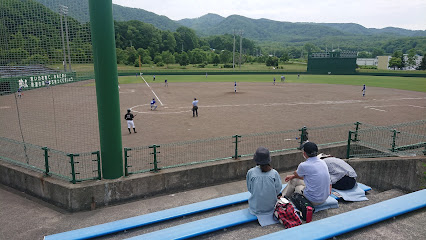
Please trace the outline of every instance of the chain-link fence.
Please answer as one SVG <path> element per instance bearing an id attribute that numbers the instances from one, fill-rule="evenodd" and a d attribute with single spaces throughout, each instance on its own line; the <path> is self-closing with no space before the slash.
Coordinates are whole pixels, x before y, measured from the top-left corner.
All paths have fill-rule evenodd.
<path id="1" fill-rule="evenodd" d="M 124 175 L 140 173 L 178 167 L 252 156 L 259 146 L 267 147 L 273 156 L 296 150 L 300 143 L 307 139 L 318 144 L 318 146 L 336 146 L 347 145 L 348 158 L 363 158 L 393 156 L 422 155 L 426 154 L 426 120 L 387 126 L 374 126 L 358 122 L 346 124 L 308 128 L 308 127 L 292 130 L 241 135 L 173 143 L 128 148 L 124 148 Z M 53 176 L 65 179 L 74 183 L 86 180 L 101 179 L 101 164 L 99 151 L 72 154 L 15 140 L 0 137 L 0 159 Z"/>
<path id="2" fill-rule="evenodd" d="M 308 139 L 316 143 L 320 146 L 342 145 L 347 143 L 348 132 L 359 130 L 363 127 L 371 127 L 371 125 L 358 123 L 345 124 L 312 128 L 304 127 L 300 129 L 272 132 L 259 133 L 243 135 L 237 135 L 226 137 L 191 141 L 130 148 L 125 148 L 125 175 L 151 171 L 156 171 L 163 169 L 191 165 L 228 159 L 253 156 L 254 152 L 259 146 L 263 146 L 267 148 L 271 151 L 271 155 L 277 155 L 297 149 L 304 140 Z"/>
<path id="3" fill-rule="evenodd" d="M 404 123 L 387 126 L 375 127 L 370 127 L 368 128 L 350 132 L 348 138 L 348 147 L 347 158 L 366 158 L 373 157 L 396 156 L 424 156 L 426 153 L 426 120 L 420 120 L 414 122 Z"/>
<path id="4" fill-rule="evenodd" d="M 99 151 L 87 153 L 71 154 L 56 150 L 27 143 L 20 142 L 15 140 L 0 137 L 0 159 L 7 162 L 29 169 L 44 173 L 46 175 L 52 176 L 67 180 L 74 183 L 86 180 L 101 179 L 100 168 L 100 158 Z"/>
<path id="5" fill-rule="evenodd" d="M 82 1 L 72 0 L 57 1 L 51 0 L 1 0 L 0 5 L 0 110 L 1 116 L 0 121 L 0 136 L 6 138 L 30 144 L 49 147 L 65 152 L 87 152 L 99 149 L 99 139 L 96 98 L 96 92 L 93 79 L 94 73 L 90 26 L 88 22 L 89 11 L 86 0 L 84 6 L 80 5 Z M 79 22 L 75 19 L 87 19 Z"/>

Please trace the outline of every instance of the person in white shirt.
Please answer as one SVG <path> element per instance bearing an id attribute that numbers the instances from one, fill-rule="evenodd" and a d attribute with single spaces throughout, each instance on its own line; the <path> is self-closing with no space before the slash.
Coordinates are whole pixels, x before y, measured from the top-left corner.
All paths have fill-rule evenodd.
<path id="1" fill-rule="evenodd" d="M 356 184 L 356 179 L 357 175 L 354 169 L 347 163 L 344 160 L 322 153 L 317 156 L 321 159 L 326 163 L 331 179 L 332 187 L 339 190 L 348 190 L 354 188 Z"/>
<path id="2" fill-rule="evenodd" d="M 193 113 L 193 117 L 196 117 L 194 116 L 198 117 L 198 101 L 195 97 L 193 102 L 192 103 L 192 107 L 193 105 L 192 109 Z"/>
<path id="3" fill-rule="evenodd" d="M 300 163 L 296 171 L 291 175 L 286 176 L 285 181 L 289 182 L 285 189 L 283 190 L 282 195 L 290 198 L 295 192 L 301 194 L 315 206 L 320 205 L 325 202 L 331 192 L 331 182 L 330 177 L 326 163 L 318 157 L 318 148 L 315 143 L 307 141 L 300 147 L 302 150 L 303 156 L 306 160 L 304 162 Z"/>

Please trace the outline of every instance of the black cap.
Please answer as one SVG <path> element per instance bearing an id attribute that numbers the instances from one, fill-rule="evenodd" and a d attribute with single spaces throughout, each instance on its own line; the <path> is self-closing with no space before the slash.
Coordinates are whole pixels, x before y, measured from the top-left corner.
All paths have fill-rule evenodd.
<path id="1" fill-rule="evenodd" d="M 303 143 L 300 148 L 310 157 L 313 157 L 318 155 L 318 148 L 316 144 L 308 141 L 308 142 Z"/>

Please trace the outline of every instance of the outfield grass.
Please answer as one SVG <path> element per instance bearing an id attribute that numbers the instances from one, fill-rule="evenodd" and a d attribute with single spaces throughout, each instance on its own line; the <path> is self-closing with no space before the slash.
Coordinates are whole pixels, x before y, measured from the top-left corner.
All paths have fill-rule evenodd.
<path id="1" fill-rule="evenodd" d="M 285 82 L 296 83 L 336 84 L 361 86 L 365 83 L 367 87 L 379 87 L 415 91 L 426 92 L 426 78 L 408 77 L 378 76 L 339 75 L 306 75 L 302 74 L 299 79 L 296 75 L 285 75 Z M 171 85 L 174 82 L 235 82 L 233 81 L 242 82 L 269 82 L 272 84 L 274 76 L 279 83 L 281 75 L 275 74 L 268 75 L 209 75 L 206 79 L 205 75 L 158 75 L 155 82 L 163 82 L 166 78 Z M 132 76 L 126 76 L 118 78 L 121 84 L 134 83 L 142 83 L 143 81 L 140 77 Z M 143 75 L 143 76 L 147 82 L 153 82 L 152 75 Z"/>

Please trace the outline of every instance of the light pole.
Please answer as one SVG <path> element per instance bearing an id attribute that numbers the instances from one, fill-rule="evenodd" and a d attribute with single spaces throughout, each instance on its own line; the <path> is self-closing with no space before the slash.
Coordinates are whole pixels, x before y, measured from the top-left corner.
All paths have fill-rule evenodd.
<path id="1" fill-rule="evenodd" d="M 63 49 L 63 54 L 64 58 L 63 60 L 64 72 L 68 71 L 67 70 L 66 56 L 65 47 L 64 33 L 63 26 L 63 19 L 62 21 L 63 14 L 62 7 L 65 7 L 61 5 L 59 7 L 60 20 L 61 28 L 62 43 Z"/>
<path id="2" fill-rule="evenodd" d="M 69 72 L 72 72 L 71 63 L 70 50 L 69 39 L 68 28 L 67 21 L 68 7 L 63 5 L 60 5 L 61 16 L 64 15 L 65 27 L 66 40 L 67 44 L 68 56 Z"/>

